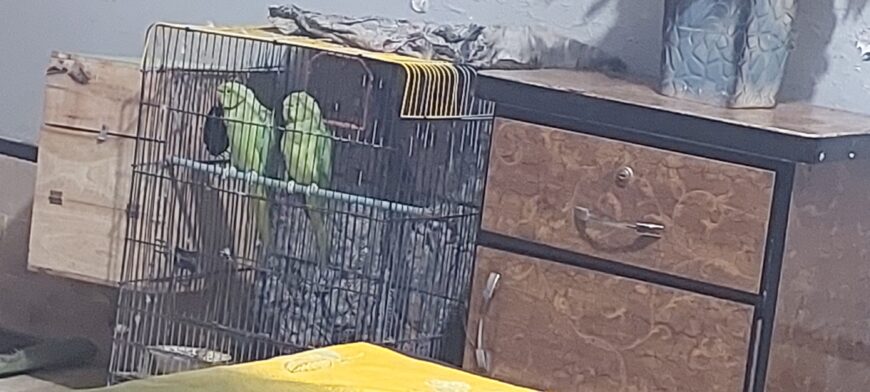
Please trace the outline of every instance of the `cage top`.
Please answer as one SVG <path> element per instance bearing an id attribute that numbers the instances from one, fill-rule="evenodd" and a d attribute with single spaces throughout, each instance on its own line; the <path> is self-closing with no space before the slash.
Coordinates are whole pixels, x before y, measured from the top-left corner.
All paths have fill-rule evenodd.
<path id="1" fill-rule="evenodd" d="M 153 25 L 152 29 L 159 27 L 252 40 L 280 45 L 299 47 L 327 52 L 339 55 L 362 58 L 397 65 L 403 68 L 405 75 L 404 95 L 401 112 L 402 118 L 431 119 L 459 119 L 479 116 L 473 102 L 473 85 L 478 72 L 472 67 L 439 60 L 423 59 L 394 53 L 378 52 L 360 49 L 334 43 L 327 40 L 288 35 L 279 32 L 271 26 L 208 26 L 177 24 L 161 22 Z M 143 56 L 143 70 L 145 66 L 144 60 L 147 56 Z M 150 44 L 146 43 L 146 53 Z M 153 37 L 149 34 L 149 42 Z"/>
<path id="2" fill-rule="evenodd" d="M 316 39 L 303 36 L 287 35 L 279 32 L 271 26 L 209 26 L 178 24 L 161 22 L 154 25 L 154 27 L 166 27 L 234 37 L 244 39 L 251 39 L 265 42 L 302 47 L 351 56 L 355 56 L 400 65 L 414 64 L 434 66 L 454 66 L 453 63 L 437 60 L 422 59 L 400 54 L 364 50 L 334 43 L 324 39 Z"/>

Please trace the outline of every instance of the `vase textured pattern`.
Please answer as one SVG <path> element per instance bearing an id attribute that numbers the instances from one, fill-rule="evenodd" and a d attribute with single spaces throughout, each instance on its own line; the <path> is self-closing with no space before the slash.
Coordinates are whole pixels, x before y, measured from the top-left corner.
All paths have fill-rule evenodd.
<path id="1" fill-rule="evenodd" d="M 663 47 L 660 92 L 664 95 L 720 106 L 735 108 L 768 108 L 776 105 L 776 95 L 780 88 L 786 61 L 793 45 L 792 28 L 796 9 L 795 0 L 666 0 L 663 33 Z"/>

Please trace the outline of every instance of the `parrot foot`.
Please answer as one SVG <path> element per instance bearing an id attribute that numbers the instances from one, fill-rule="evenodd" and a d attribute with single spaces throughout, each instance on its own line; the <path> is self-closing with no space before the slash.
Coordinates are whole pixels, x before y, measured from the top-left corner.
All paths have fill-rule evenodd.
<path id="1" fill-rule="evenodd" d="M 305 192 L 306 196 L 310 196 L 312 193 L 316 193 L 319 189 L 319 188 L 316 183 L 312 183 L 307 187 Z"/>
<path id="2" fill-rule="evenodd" d="M 294 193 L 294 191 L 296 188 L 297 184 L 295 181 L 291 180 L 289 180 L 288 182 L 287 180 L 287 184 L 286 188 L 288 193 Z"/>
<path id="3" fill-rule="evenodd" d="M 234 166 L 230 165 L 229 164 L 222 172 L 221 176 L 222 180 L 225 180 L 231 175 L 235 177 L 237 175 L 238 171 Z"/>
<path id="4" fill-rule="evenodd" d="M 255 182 L 259 176 L 259 174 L 255 171 L 249 171 L 244 174 L 245 179 L 250 182 Z"/>

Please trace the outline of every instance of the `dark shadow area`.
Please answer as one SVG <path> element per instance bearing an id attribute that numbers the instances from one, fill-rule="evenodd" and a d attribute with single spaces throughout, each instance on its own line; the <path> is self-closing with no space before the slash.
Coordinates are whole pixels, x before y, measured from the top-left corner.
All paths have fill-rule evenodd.
<path id="1" fill-rule="evenodd" d="M 116 294 L 114 289 L 28 271 L 27 260 L 32 202 L 9 218 L 5 232 L 0 237 L 0 311 L 0 352 L 5 354 L 48 339 L 83 337 L 96 344 L 99 350 L 96 357 L 78 365 L 32 372 L 28 376 L 71 388 L 89 388 L 105 385 L 114 321 L 114 307 Z"/>
<path id="2" fill-rule="evenodd" d="M 814 96 L 818 79 L 828 71 L 829 65 L 827 49 L 831 42 L 837 19 L 834 10 L 834 0 L 812 0 L 810 1 L 798 1 L 798 7 L 795 25 L 795 46 L 787 62 L 782 85 L 777 99 L 781 102 L 806 101 Z M 863 2 L 867 0 L 856 0 Z"/>
<path id="3" fill-rule="evenodd" d="M 36 338 L 19 333 L 0 328 L 0 353 L 9 353 L 23 348 L 29 345 L 31 345 L 37 342 Z"/>
<path id="4" fill-rule="evenodd" d="M 849 0 L 845 12 L 840 20 L 835 12 L 836 0 L 798 0 L 798 6 L 795 24 L 795 47 L 788 60 L 782 85 L 778 98 L 781 102 L 805 101 L 810 99 L 815 95 L 816 87 L 819 79 L 829 71 L 829 60 L 828 48 L 831 43 L 834 31 L 838 22 L 845 19 L 858 19 L 866 6 L 869 0 Z"/>
<path id="5" fill-rule="evenodd" d="M 600 48 L 619 57 L 627 63 L 629 68 L 628 74 L 649 77 L 658 76 L 661 53 L 662 22 L 664 6 L 661 1 L 611 0 L 595 0 L 583 16 L 584 20 L 593 21 L 600 17 L 602 13 L 610 9 L 612 2 L 616 13 L 616 18 L 611 28 L 599 43 Z"/>

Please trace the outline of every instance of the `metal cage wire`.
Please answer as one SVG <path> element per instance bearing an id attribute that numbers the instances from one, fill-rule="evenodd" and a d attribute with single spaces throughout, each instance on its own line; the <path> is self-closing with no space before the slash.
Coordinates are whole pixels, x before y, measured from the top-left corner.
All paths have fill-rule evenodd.
<path id="1" fill-rule="evenodd" d="M 464 345 L 463 324 L 472 268 L 494 104 L 474 97 L 474 70 L 465 67 L 356 50 L 306 38 L 281 36 L 263 29 L 198 27 L 158 24 L 150 29 L 142 66 L 142 96 L 129 209 L 127 238 L 109 381 L 113 382 L 228 362 L 243 362 L 330 344 L 361 340 L 388 345 L 408 353 L 458 363 Z"/>

